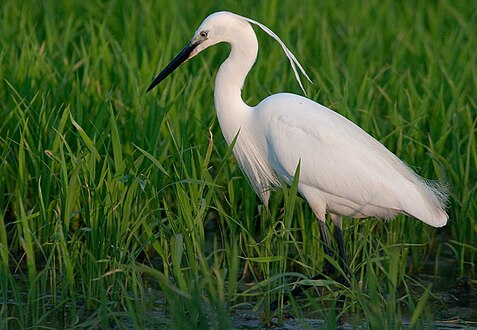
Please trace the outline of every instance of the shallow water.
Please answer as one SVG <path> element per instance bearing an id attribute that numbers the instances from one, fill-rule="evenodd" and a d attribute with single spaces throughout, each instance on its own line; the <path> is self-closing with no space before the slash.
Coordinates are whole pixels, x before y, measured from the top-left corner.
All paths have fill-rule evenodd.
<path id="1" fill-rule="evenodd" d="M 424 281 L 428 283 L 435 283 L 432 291 L 433 297 L 430 301 L 435 307 L 435 321 L 424 326 L 424 328 L 433 329 L 477 329 L 477 303 L 475 287 L 476 283 L 469 283 L 463 280 L 456 280 L 450 277 L 450 281 L 443 276 L 439 278 L 429 277 Z M 313 317 L 316 313 L 303 313 L 304 317 L 295 319 L 290 315 L 284 319 L 283 323 L 279 325 L 277 318 L 273 318 L 269 324 L 265 324 L 262 318 L 262 309 L 256 309 L 253 303 L 248 304 L 242 304 L 228 313 L 233 329 L 263 329 L 272 328 L 278 330 L 305 329 L 326 329 L 327 325 L 324 320 Z M 167 309 L 167 303 L 161 292 L 157 290 L 152 279 L 151 286 L 146 291 L 154 309 L 148 313 L 148 325 L 157 328 L 169 327 L 173 320 Z M 339 329 L 346 329 L 366 328 L 366 321 L 359 315 L 347 315 Z M 58 317 L 50 317 L 46 326 L 58 329 L 68 323 L 62 313 L 52 313 Z M 132 320 L 125 312 L 122 316 L 118 317 L 120 324 L 111 324 L 111 328 L 115 329 L 134 328 Z M 411 323 L 405 315 L 401 321 L 404 328 Z M 85 312 L 83 321 L 92 316 Z M 356 321 L 348 321 L 352 319 Z"/>
<path id="2" fill-rule="evenodd" d="M 477 329 L 477 281 L 472 281 L 468 278 L 457 278 L 452 261 L 440 260 L 439 276 L 420 274 L 418 278 L 420 283 L 426 287 L 432 284 L 430 303 L 434 312 L 435 321 L 424 325 L 424 328 L 433 329 Z M 279 330 L 300 329 L 326 329 L 327 325 L 324 320 L 313 317 L 316 313 L 304 313 L 304 318 L 295 319 L 291 316 L 284 319 L 283 323 L 279 326 L 277 318 L 272 319 L 271 324 L 265 324 L 262 318 L 262 310 L 255 307 L 254 303 L 246 303 L 232 309 L 229 315 L 233 328 L 238 329 L 262 329 L 271 328 Z M 164 320 L 169 318 L 166 308 L 167 304 L 161 293 L 150 287 L 150 293 L 156 297 L 157 305 L 164 307 L 155 310 L 152 316 Z M 347 329 L 366 328 L 365 321 L 360 315 L 347 315 L 339 329 Z M 404 328 L 410 325 L 409 316 L 404 315 L 401 321 Z M 352 323 L 346 319 L 360 320 L 360 324 Z"/>
<path id="3" fill-rule="evenodd" d="M 419 275 L 411 275 L 410 277 L 420 283 L 421 287 L 431 287 L 431 296 L 428 303 L 432 305 L 433 317 L 435 321 L 426 325 L 425 328 L 436 329 L 477 329 L 477 280 L 472 280 L 471 276 L 459 278 L 456 274 L 456 267 L 454 259 L 442 257 L 438 259 L 439 265 L 438 276 L 431 275 L 434 271 L 434 264 L 430 261 Z M 240 329 L 263 329 L 267 327 L 262 318 L 262 307 L 257 308 L 253 302 L 248 302 L 237 306 L 230 311 L 229 316 L 233 328 Z M 153 278 L 144 281 L 148 284 L 147 291 L 147 298 L 153 308 L 148 314 L 148 324 L 160 327 L 165 326 L 173 320 L 167 310 L 167 303 L 162 293 L 156 288 L 160 287 Z M 316 317 L 316 313 L 308 313 L 305 310 L 303 318 L 295 319 L 291 317 L 286 318 L 280 326 L 277 319 L 273 319 L 268 326 L 274 329 L 326 329 L 326 322 Z M 54 312 L 45 325 L 54 328 L 60 328 L 69 323 L 68 318 L 63 308 L 63 312 Z M 352 329 L 366 325 L 361 315 L 347 315 L 340 329 Z M 133 323 L 130 316 L 125 313 L 119 317 L 121 324 L 111 325 L 112 328 L 134 328 Z M 78 310 L 82 310 L 80 323 L 91 317 L 91 313 L 84 311 L 84 306 L 77 306 Z M 409 316 L 403 315 L 402 323 L 404 327 L 410 323 Z M 14 305 L 20 302 L 6 301 L 6 305 Z M 157 262 L 156 268 L 160 268 L 160 260 L 153 260 L 153 264 Z M 409 281 L 408 285 L 412 285 L 413 281 Z M 307 301 L 302 301 L 304 307 Z M 23 279 L 17 278 L 20 283 Z M 419 292 L 419 287 L 414 291 Z M 52 304 L 51 309 L 56 309 Z M 298 306 L 301 300 L 297 300 Z"/>

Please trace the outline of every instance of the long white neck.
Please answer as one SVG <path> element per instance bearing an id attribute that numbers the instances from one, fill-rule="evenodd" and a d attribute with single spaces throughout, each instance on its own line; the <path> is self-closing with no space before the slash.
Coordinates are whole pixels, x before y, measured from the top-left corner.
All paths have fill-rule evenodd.
<path id="1" fill-rule="evenodd" d="M 220 67 L 215 82 L 215 89 L 214 100 L 218 119 L 221 129 L 228 144 L 232 142 L 244 122 L 250 115 L 253 109 L 243 102 L 241 92 L 246 76 L 255 62 L 258 51 L 258 44 L 256 36 L 251 26 L 247 23 L 248 28 L 241 29 L 239 34 L 235 36 L 234 40 L 228 41 L 231 45 L 231 51 L 229 56 Z"/>

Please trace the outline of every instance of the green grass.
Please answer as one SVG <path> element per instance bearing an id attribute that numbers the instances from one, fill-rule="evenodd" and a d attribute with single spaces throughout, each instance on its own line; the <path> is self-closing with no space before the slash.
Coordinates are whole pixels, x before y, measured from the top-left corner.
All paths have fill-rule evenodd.
<path id="1" fill-rule="evenodd" d="M 268 215 L 234 160 L 220 132 L 213 105 L 213 84 L 216 70 L 227 54 L 227 46 L 214 47 L 187 63 L 150 94 L 144 92 L 156 73 L 184 46 L 202 20 L 211 12 L 226 9 L 261 21 L 281 36 L 310 74 L 314 84 L 305 85 L 309 97 L 341 113 L 364 128 L 428 179 L 442 179 L 450 184 L 449 224 L 440 230 L 403 216 L 388 224 L 376 219 L 345 220 L 344 231 L 351 268 L 356 278 L 346 287 L 334 281 L 315 281 L 303 299 L 293 299 L 289 310 L 299 320 L 319 318 L 332 328 L 340 315 L 351 324 L 377 328 L 420 327 L 446 318 L 443 312 L 449 307 L 436 283 L 445 282 L 449 268 L 475 287 L 477 278 L 477 118 L 477 6 L 471 1 L 356 1 L 244 2 L 228 1 L 162 2 L 134 1 L 2 1 L 0 8 L 0 328 L 89 328 L 130 327 L 217 328 L 240 327 L 230 315 L 251 309 L 257 319 L 265 309 L 265 323 L 271 319 L 268 303 L 287 294 L 289 283 L 304 282 L 321 269 L 324 258 L 315 219 L 305 202 L 296 196 L 296 186 L 274 192 Z M 253 105 L 273 92 L 301 92 L 279 46 L 259 30 L 260 56 L 245 84 L 243 98 Z M 343 310 L 336 309 L 337 300 L 343 301 Z"/>

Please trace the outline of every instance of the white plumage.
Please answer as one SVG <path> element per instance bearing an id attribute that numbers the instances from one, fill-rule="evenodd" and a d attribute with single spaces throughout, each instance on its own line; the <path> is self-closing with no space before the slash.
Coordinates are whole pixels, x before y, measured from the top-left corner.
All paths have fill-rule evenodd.
<path id="1" fill-rule="evenodd" d="M 268 201 L 270 189 L 284 182 L 290 184 L 300 162 L 299 192 L 307 201 L 321 223 L 325 222 L 326 211 L 330 214 L 341 235 L 341 216 L 359 218 L 366 217 L 391 218 L 400 213 L 408 214 L 434 227 L 444 226 L 448 219 L 445 209 L 447 194 L 440 185 L 428 182 L 416 174 L 397 157 L 362 129 L 341 115 L 305 97 L 287 93 L 276 94 L 268 97 L 253 108 L 242 101 L 241 90 L 246 76 L 255 62 L 258 50 L 258 42 L 250 23 L 258 25 L 279 42 L 289 59 L 298 81 L 302 87 L 296 67 L 308 78 L 298 61 L 278 37 L 270 30 L 256 21 L 228 12 L 218 12 L 207 17 L 198 29 L 191 41 L 171 63 L 160 73 L 149 87 L 149 91 L 186 60 L 191 58 L 208 47 L 220 42 L 228 42 L 231 46 L 231 52 L 218 71 L 215 84 L 215 105 L 220 126 L 228 145 L 237 137 L 233 152 L 238 163 L 266 205 Z M 345 260 L 344 251 L 341 256 Z"/>

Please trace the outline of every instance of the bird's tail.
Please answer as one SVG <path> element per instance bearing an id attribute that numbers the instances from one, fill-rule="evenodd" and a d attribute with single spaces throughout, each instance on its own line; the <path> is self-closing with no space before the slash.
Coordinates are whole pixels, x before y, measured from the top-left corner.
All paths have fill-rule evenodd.
<path id="1" fill-rule="evenodd" d="M 414 193 L 409 196 L 411 202 L 404 207 L 405 212 L 433 227 L 441 227 L 447 224 L 448 219 L 448 215 L 445 210 L 448 202 L 448 192 L 449 190 L 447 186 L 437 182 L 432 181 L 428 181 L 420 177 L 417 177 L 415 182 L 409 182 L 413 187 Z"/>

